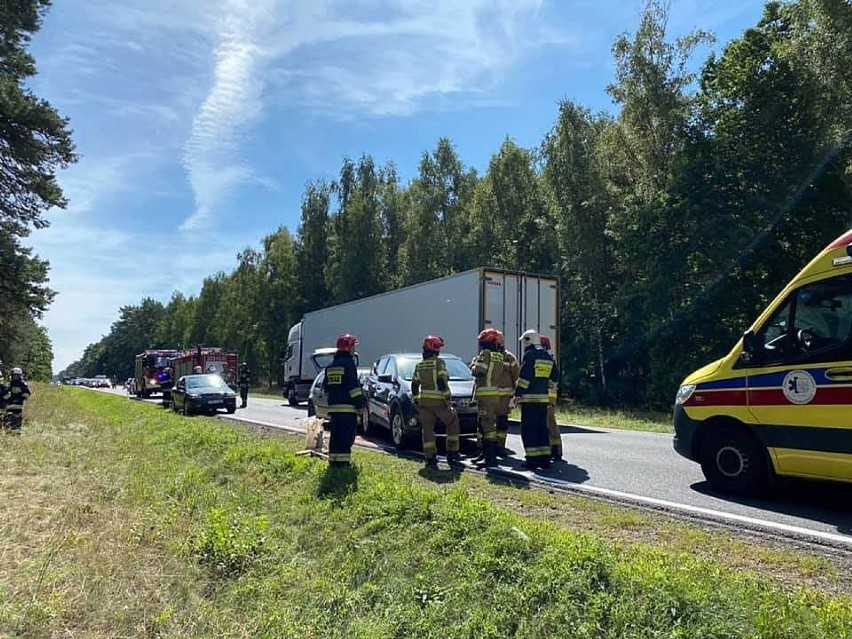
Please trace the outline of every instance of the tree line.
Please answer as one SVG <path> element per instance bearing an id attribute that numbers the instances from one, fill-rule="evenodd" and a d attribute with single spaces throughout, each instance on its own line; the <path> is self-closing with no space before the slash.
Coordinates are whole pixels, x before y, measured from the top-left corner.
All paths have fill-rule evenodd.
<path id="1" fill-rule="evenodd" d="M 6 374 L 14 366 L 22 366 L 30 379 L 47 381 L 51 378 L 52 346 L 45 328 L 37 322 L 57 294 L 47 286 L 49 265 L 21 243 L 33 231 L 49 226 L 44 214 L 51 208 L 65 208 L 66 200 L 56 180 L 56 172 L 77 160 L 67 123 L 50 104 L 36 96 L 25 84 L 36 73 L 35 60 L 27 50 L 31 37 L 40 27 L 51 0 L 20 0 L 0 3 L 0 374 Z"/>
<path id="2" fill-rule="evenodd" d="M 761 20 L 699 66 L 690 63 L 713 36 L 700 30 L 673 40 L 666 35 L 667 10 L 662 0 L 649 0 L 635 34 L 620 35 L 612 47 L 616 75 L 607 89 L 619 114 L 596 113 L 568 99 L 559 105 L 554 126 L 536 148 L 526 149 L 506 138 L 482 174 L 463 163 L 450 140 L 442 139 L 421 157 L 416 177 L 404 185 L 393 162 L 378 167 L 370 155 L 345 159 L 335 179 L 308 183 L 302 196 L 300 225 L 295 236 L 282 226 L 240 254 L 234 271 L 208 275 L 197 295 L 174 294 L 166 303 L 148 298 L 120 310 L 120 319 L 65 372 L 71 375 L 113 374 L 130 377 L 134 354 L 148 347 L 189 347 L 198 343 L 236 349 L 260 376 L 274 383 L 279 375 L 279 350 L 286 342 L 288 328 L 305 312 L 480 266 L 514 269 L 559 276 L 561 291 L 560 345 L 564 392 L 578 401 L 609 405 L 668 406 L 681 379 L 689 371 L 723 354 L 785 283 L 818 251 L 851 225 L 852 210 L 852 5 L 843 0 L 806 0 L 766 3 Z"/>

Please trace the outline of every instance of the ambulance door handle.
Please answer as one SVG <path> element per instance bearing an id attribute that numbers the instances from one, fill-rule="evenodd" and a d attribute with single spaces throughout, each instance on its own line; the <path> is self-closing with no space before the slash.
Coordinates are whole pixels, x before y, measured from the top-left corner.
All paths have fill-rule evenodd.
<path id="1" fill-rule="evenodd" d="M 841 368 L 835 368 L 827 370 L 825 373 L 826 378 L 830 380 L 835 381 L 852 380 L 852 368 L 848 367 Z"/>

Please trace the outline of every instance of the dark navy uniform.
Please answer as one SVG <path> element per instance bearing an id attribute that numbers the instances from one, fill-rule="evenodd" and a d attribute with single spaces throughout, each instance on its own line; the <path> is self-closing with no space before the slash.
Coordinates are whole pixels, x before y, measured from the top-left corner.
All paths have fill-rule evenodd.
<path id="1" fill-rule="evenodd" d="M 5 409 L 12 434 L 19 434 L 21 429 L 22 421 L 22 414 L 25 401 L 30 398 L 31 392 L 26 382 L 19 376 L 13 376 L 2 397 L 5 404 Z"/>
<path id="2" fill-rule="evenodd" d="M 361 385 L 358 380 L 357 370 L 352 355 L 346 351 L 338 350 L 331 364 L 326 368 L 322 386 L 328 397 L 328 410 L 330 418 L 329 463 L 335 465 L 349 465 L 357 427 L 357 418 L 360 410 L 366 403 Z"/>
<path id="3" fill-rule="evenodd" d="M 519 400 L 521 407 L 521 433 L 526 455 L 526 464 L 528 468 L 546 468 L 550 466 L 551 448 L 547 423 L 551 384 L 558 383 L 558 370 L 554 361 L 550 354 L 538 345 L 530 345 L 525 348 L 518 380 L 516 384 L 515 395 Z"/>

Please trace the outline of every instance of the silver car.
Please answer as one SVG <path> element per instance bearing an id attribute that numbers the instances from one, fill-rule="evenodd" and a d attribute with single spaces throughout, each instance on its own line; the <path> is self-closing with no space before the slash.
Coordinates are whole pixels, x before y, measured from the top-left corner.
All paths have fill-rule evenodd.
<path id="1" fill-rule="evenodd" d="M 315 378 L 310 388 L 308 397 L 307 406 L 308 416 L 316 416 L 324 420 L 329 420 L 327 394 L 322 388 L 322 383 L 325 376 L 325 369 L 322 369 Z M 358 377 L 363 389 L 364 381 L 370 372 L 370 368 L 357 368 Z M 361 426 L 361 416 L 359 413 L 358 419 L 359 429 Z"/>

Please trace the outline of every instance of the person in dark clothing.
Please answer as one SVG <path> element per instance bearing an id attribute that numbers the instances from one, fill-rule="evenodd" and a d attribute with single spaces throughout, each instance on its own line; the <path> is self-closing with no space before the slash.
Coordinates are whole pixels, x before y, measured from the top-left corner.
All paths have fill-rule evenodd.
<path id="1" fill-rule="evenodd" d="M 520 402 L 521 406 L 521 433 L 526 455 L 526 465 L 527 469 L 549 468 L 551 464 L 551 449 L 547 425 L 548 409 L 550 401 L 549 392 L 552 383 L 558 383 L 558 370 L 550 354 L 540 346 L 540 336 L 536 330 L 527 330 L 519 340 L 524 346 L 522 363 L 512 403 Z"/>
<path id="2" fill-rule="evenodd" d="M 241 408 L 245 408 L 247 404 L 248 393 L 250 385 L 250 370 L 246 361 L 240 365 L 238 383 L 241 400 Z"/>
<path id="3" fill-rule="evenodd" d="M 354 357 L 355 347 L 358 342 L 357 337 L 347 333 L 338 337 L 336 345 L 337 351 L 331 364 L 326 368 L 322 386 L 328 397 L 328 411 L 330 419 L 330 432 L 328 457 L 330 466 L 349 466 L 351 462 L 351 451 L 356 434 L 358 412 L 367 404 L 358 377 Z"/>
<path id="4" fill-rule="evenodd" d="M 24 379 L 22 369 L 18 367 L 14 367 L 11 371 L 11 380 L 9 385 L 5 389 L 2 398 L 5 403 L 6 418 L 12 435 L 20 435 L 22 425 L 22 416 L 24 404 L 31 396 L 31 391 Z"/>

